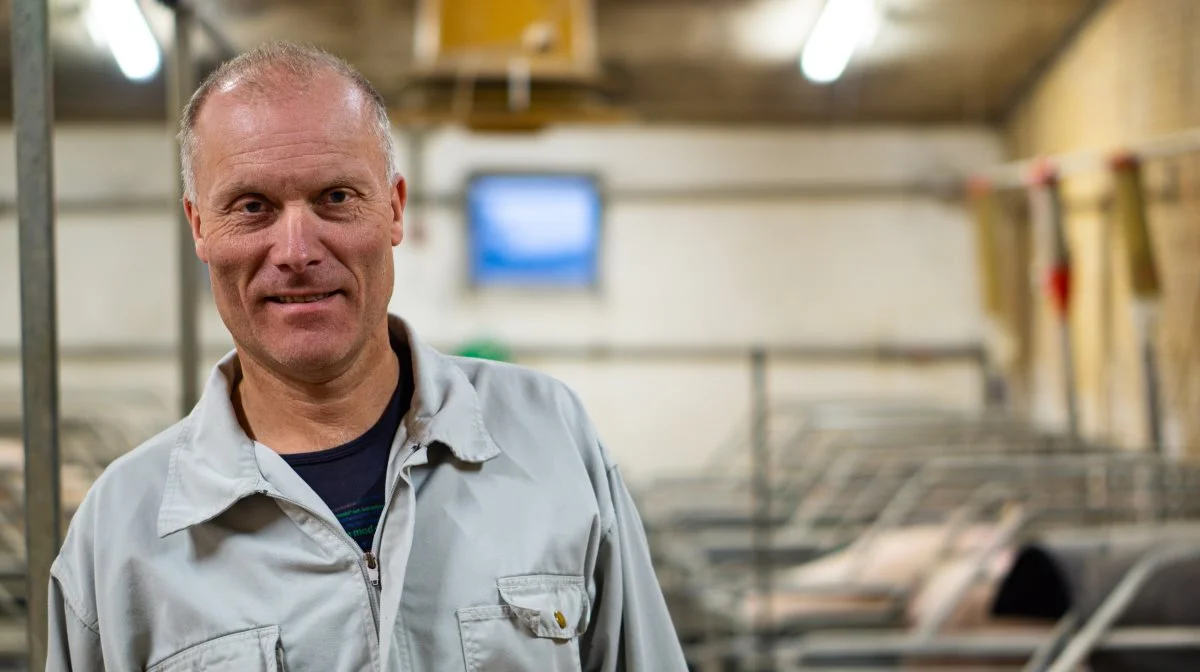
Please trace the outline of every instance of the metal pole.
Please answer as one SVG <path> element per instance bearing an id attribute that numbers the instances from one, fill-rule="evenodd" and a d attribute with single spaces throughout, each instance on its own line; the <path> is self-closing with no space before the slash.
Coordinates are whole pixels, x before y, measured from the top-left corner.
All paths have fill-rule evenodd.
<path id="1" fill-rule="evenodd" d="M 200 386 L 198 369 L 199 360 L 198 317 L 199 280 L 193 239 L 190 232 L 190 225 L 181 206 L 184 195 L 182 182 L 177 179 L 176 193 L 177 229 L 177 259 L 179 274 L 178 296 L 179 310 L 179 372 L 181 388 L 180 405 L 181 416 L 189 414 L 199 399 Z M 180 114 L 196 87 L 191 45 L 192 28 L 194 21 L 194 10 L 188 2 L 176 2 L 174 6 L 174 48 L 172 52 L 167 93 L 168 127 L 175 132 Z M 177 176 L 180 172 L 178 141 L 175 148 Z"/>
<path id="2" fill-rule="evenodd" d="M 1058 335 L 1063 367 L 1063 389 L 1069 435 L 1074 439 L 1079 437 L 1079 416 L 1076 390 L 1070 315 L 1071 283 L 1072 269 L 1061 197 L 1061 187 L 1056 169 L 1048 164 L 1042 164 L 1032 176 L 1031 194 L 1034 214 L 1042 220 L 1040 225 L 1046 228 L 1050 244 L 1050 262 L 1047 269 L 1047 290 L 1051 296 L 1058 319 Z"/>
<path id="3" fill-rule="evenodd" d="M 25 528 L 27 559 L 28 645 L 29 670 L 45 670 L 47 651 L 47 607 L 50 567 L 60 548 L 61 535 L 58 426 L 59 422 L 52 131 L 53 119 L 52 71 L 49 43 L 48 5 L 45 0 L 14 0 L 12 7 L 11 27 L 18 197 L 23 407 L 23 429 L 25 448 Z"/>
<path id="4" fill-rule="evenodd" d="M 1156 348 L 1154 343 L 1153 332 L 1149 330 L 1142 335 L 1142 354 L 1144 374 L 1144 390 L 1146 399 L 1148 432 L 1151 448 L 1156 454 L 1164 455 L 1164 440 L 1162 434 L 1162 412 Z"/>
<path id="5" fill-rule="evenodd" d="M 1200 556 L 1200 548 L 1190 547 L 1175 547 L 1152 552 L 1138 561 L 1125 575 L 1083 627 L 1048 668 L 1048 672 L 1071 672 L 1083 663 L 1126 610 L 1131 602 L 1137 597 L 1145 583 L 1164 567 L 1183 562 L 1193 561 Z"/>
<path id="6" fill-rule="evenodd" d="M 426 235 L 427 218 L 432 205 L 429 199 L 422 195 L 428 193 L 425 177 L 427 138 L 427 131 L 420 128 L 413 128 L 406 133 L 407 147 L 407 165 L 404 177 L 406 181 L 408 201 L 405 217 L 406 236 L 411 235 L 416 243 L 423 241 Z"/>
<path id="7" fill-rule="evenodd" d="M 759 659 L 759 664 L 764 664 L 772 658 L 772 618 L 771 497 L 769 435 L 768 430 L 767 357 L 765 349 L 756 347 L 751 353 L 752 393 L 752 419 L 754 526 L 754 558 L 756 587 L 759 598 L 759 608 L 756 620 L 756 628 Z"/>
<path id="8" fill-rule="evenodd" d="M 1011 340 L 1004 316 L 1001 276 L 998 260 L 996 232 L 1000 218 L 999 205 L 994 191 L 987 181 L 977 179 L 970 182 L 968 190 L 974 216 L 977 270 L 980 289 L 980 302 L 983 309 L 986 334 L 985 355 L 982 367 L 983 398 L 986 409 L 1003 409 L 1006 396 L 1006 382 L 1003 371 L 1011 356 L 1006 351 L 1012 349 L 1006 342 Z"/>

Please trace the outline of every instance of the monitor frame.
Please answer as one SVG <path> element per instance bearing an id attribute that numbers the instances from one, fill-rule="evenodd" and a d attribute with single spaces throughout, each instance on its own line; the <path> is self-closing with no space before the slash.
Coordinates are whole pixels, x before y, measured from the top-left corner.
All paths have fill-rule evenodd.
<path id="1" fill-rule="evenodd" d="M 607 244 L 607 232 L 608 194 L 601 176 L 596 171 L 555 168 L 510 168 L 490 169 L 478 168 L 470 171 L 466 177 L 460 205 L 466 244 L 464 248 L 466 264 L 463 271 L 467 286 L 472 293 L 504 292 L 509 293 L 564 295 L 600 295 L 606 283 L 603 270 Z M 583 178 L 593 185 L 596 195 L 596 239 L 594 259 L 595 271 L 591 283 L 583 284 L 481 282 L 475 271 L 476 237 L 476 224 L 471 211 L 470 197 L 476 184 L 483 180 L 496 177 L 541 178 Z"/>

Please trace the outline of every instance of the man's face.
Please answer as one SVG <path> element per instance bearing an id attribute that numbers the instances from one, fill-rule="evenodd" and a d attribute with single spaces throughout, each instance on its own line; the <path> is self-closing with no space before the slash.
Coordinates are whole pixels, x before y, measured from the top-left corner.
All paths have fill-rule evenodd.
<path id="1" fill-rule="evenodd" d="M 239 347 L 266 367 L 312 381 L 345 371 L 370 338 L 383 334 L 394 278 L 392 249 L 403 237 L 404 181 L 389 182 L 385 153 L 373 128 L 369 102 L 350 84 L 332 74 L 317 77 L 291 92 L 276 94 L 239 90 L 238 84 L 214 91 L 202 109 L 196 124 L 197 151 L 194 158 L 196 201 L 184 201 L 199 258 L 209 265 L 216 306 Z"/>

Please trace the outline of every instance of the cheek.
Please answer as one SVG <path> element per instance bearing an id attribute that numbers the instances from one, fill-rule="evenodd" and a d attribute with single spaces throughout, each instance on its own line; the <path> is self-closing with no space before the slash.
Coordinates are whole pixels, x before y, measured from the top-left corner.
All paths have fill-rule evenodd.
<path id="1" fill-rule="evenodd" d="M 207 247 L 209 268 L 213 279 L 214 287 L 220 286 L 227 290 L 233 290 L 246 285 L 253 276 L 259 260 L 263 255 L 256 251 L 252 241 L 241 239 L 220 239 L 208 243 Z"/>
<path id="2" fill-rule="evenodd" d="M 363 279 L 368 282 L 375 280 L 374 275 L 380 272 L 392 259 L 392 249 L 389 232 L 385 230 L 374 230 L 368 235 L 361 231 L 345 231 L 346 235 L 330 240 L 330 247 L 336 250 L 340 250 L 343 254 L 336 254 L 353 270 L 368 276 Z"/>

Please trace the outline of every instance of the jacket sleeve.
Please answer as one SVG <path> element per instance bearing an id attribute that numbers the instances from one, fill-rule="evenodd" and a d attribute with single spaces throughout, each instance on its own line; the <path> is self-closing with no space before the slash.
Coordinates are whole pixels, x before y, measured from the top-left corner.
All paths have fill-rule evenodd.
<path id="1" fill-rule="evenodd" d="M 48 647 L 46 672 L 103 672 L 104 666 L 101 653 L 100 638 L 95 624 L 83 620 L 71 606 L 58 579 L 52 575 L 49 588 L 49 600 Z"/>
<path id="2" fill-rule="evenodd" d="M 607 484 L 612 504 L 612 517 L 601 537 L 595 571 L 596 597 L 591 624 L 581 644 L 583 670 L 606 672 L 671 672 L 688 670 L 681 646 L 653 567 L 644 529 L 634 502 L 616 466 L 606 468 Z"/>

